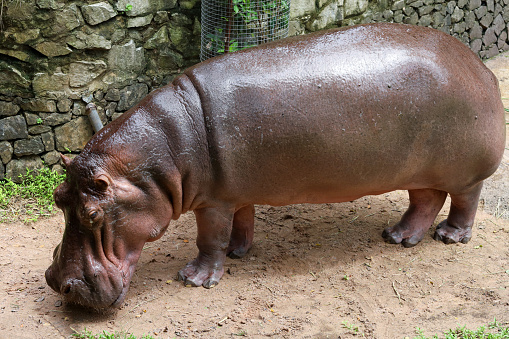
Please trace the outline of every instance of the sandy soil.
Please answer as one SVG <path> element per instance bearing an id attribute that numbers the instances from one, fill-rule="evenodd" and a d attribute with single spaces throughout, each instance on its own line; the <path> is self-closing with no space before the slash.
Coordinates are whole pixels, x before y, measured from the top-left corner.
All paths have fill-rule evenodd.
<path id="1" fill-rule="evenodd" d="M 28 225 L 20 223 L 0 225 L 0 338 L 50 338 L 69 337 L 73 330 L 89 329 L 96 333 L 102 331 L 127 331 L 137 335 L 150 334 L 157 338 L 225 338 L 241 336 L 252 338 L 274 337 L 279 338 L 397 338 L 414 337 L 417 326 L 429 335 L 462 325 L 475 328 L 496 318 L 501 324 L 509 324 L 509 152 L 508 149 L 498 172 L 486 183 L 474 228 L 474 236 L 468 244 L 445 245 L 432 240 L 433 228 L 419 245 L 409 249 L 384 243 L 381 237 L 383 228 L 396 222 L 407 207 L 407 193 L 399 191 L 372 197 L 366 197 L 351 203 L 316 205 L 300 205 L 277 208 L 262 206 L 257 209 L 255 243 L 245 259 L 226 261 L 227 273 L 215 289 L 187 288 L 175 280 L 176 272 L 197 254 L 195 243 L 196 232 L 193 215 L 188 214 L 173 224 L 163 238 L 145 247 L 124 306 L 118 311 L 101 314 L 65 304 L 45 283 L 44 272 L 50 263 L 53 248 L 61 239 L 64 224 L 62 214 Z M 500 79 L 504 99 L 509 97 L 509 59 L 503 55 L 487 63 Z M 448 210 L 446 205 L 437 221 L 444 219 Z"/>

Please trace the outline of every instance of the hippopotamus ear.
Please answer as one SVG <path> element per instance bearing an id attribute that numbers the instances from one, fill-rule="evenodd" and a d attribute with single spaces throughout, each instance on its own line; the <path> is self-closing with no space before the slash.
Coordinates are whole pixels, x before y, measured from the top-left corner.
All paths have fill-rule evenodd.
<path id="1" fill-rule="evenodd" d="M 63 162 L 65 168 L 69 168 L 70 165 L 72 161 L 72 159 L 62 154 L 60 154 L 62 162 Z"/>
<path id="2" fill-rule="evenodd" d="M 94 178 L 94 182 L 96 189 L 102 192 L 106 191 L 110 185 L 111 183 L 111 179 L 108 175 L 104 174 L 99 174 Z"/>

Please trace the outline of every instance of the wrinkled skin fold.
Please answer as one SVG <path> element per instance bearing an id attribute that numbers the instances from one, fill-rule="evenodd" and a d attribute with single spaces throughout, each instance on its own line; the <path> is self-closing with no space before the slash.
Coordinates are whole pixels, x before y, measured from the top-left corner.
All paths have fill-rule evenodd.
<path id="1" fill-rule="evenodd" d="M 383 231 L 384 241 L 409 247 L 419 243 L 433 223 L 447 196 L 452 197 L 449 216 L 438 225 L 434 238 L 445 243 L 466 242 L 470 239 L 482 182 L 496 170 L 503 154 L 505 139 L 504 113 L 496 78 L 468 48 L 452 37 L 428 28 L 391 24 L 374 24 L 321 32 L 287 39 L 208 60 L 187 70 L 170 84 L 151 93 L 137 105 L 97 133 L 75 159 L 63 158 L 67 173 L 66 181 L 55 190 L 55 201 L 65 214 L 65 231 L 46 275 L 47 283 L 69 302 L 96 308 L 121 307 L 144 244 L 159 239 L 172 220 L 191 210 L 196 214 L 198 256 L 177 273 L 185 285 L 211 288 L 218 284 L 223 274 L 226 255 L 238 259 L 246 254 L 253 242 L 255 204 L 279 205 L 352 201 L 360 197 L 401 189 L 409 191 L 409 207 L 399 222 Z"/>

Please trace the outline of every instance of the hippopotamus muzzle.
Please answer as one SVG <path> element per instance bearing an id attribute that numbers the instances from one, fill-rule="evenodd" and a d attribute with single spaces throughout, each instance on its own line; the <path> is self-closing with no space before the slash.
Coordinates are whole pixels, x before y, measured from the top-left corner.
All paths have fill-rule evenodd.
<path id="1" fill-rule="evenodd" d="M 97 309 L 101 309 L 120 306 L 125 297 L 128 290 L 130 278 L 135 269 L 130 270 L 130 274 L 125 274 L 117 267 L 110 263 L 102 264 L 88 255 L 88 262 L 84 262 L 68 260 L 64 260 L 60 255 L 61 243 L 55 248 L 54 255 L 54 263 L 45 271 L 45 277 L 48 284 L 52 289 L 64 296 L 66 301 L 72 303 L 90 307 Z"/>
<path id="2" fill-rule="evenodd" d="M 123 278 L 121 272 L 117 270 L 104 271 L 102 274 L 98 274 L 92 277 L 84 275 L 78 278 L 64 277 L 55 278 L 53 275 L 55 271 L 51 266 L 45 273 L 46 280 L 49 286 L 54 290 L 64 296 L 65 300 L 70 303 L 78 304 L 98 309 L 102 309 L 110 307 L 119 307 L 125 298 L 126 294 L 128 290 L 129 284 L 124 285 Z"/>
<path id="3" fill-rule="evenodd" d="M 53 254 L 53 264 L 45 271 L 45 277 L 48 284 L 51 288 L 62 295 L 67 302 L 87 306 L 98 309 L 120 306 L 128 290 L 130 278 L 134 270 L 134 265 L 129 265 L 125 271 L 111 262 L 104 256 L 96 256 L 91 246 L 86 246 L 93 242 L 87 241 L 81 241 L 81 245 L 78 251 L 65 249 L 72 237 L 66 237 L 66 243 L 57 245 Z M 70 257 L 63 253 L 65 252 L 71 255 Z"/>

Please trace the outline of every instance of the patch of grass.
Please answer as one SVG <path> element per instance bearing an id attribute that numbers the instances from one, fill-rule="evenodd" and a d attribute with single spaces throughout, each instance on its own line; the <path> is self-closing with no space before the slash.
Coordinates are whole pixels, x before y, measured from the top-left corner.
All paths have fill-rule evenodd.
<path id="1" fill-rule="evenodd" d="M 72 334 L 73 337 L 81 339 L 138 339 L 137 337 L 132 334 L 125 332 L 118 332 L 110 333 L 107 331 L 103 331 L 102 333 L 94 334 L 90 331 L 85 328 L 82 332 L 76 332 Z M 150 335 L 144 335 L 138 338 L 140 339 L 154 339 L 154 337 Z"/>
<path id="2" fill-rule="evenodd" d="M 509 327 L 504 327 L 494 319 L 495 320 L 487 325 L 489 326 L 481 326 L 476 330 L 471 330 L 466 328 L 466 326 L 456 328 L 455 330 L 450 329 L 448 332 L 444 333 L 444 337 L 436 335 L 429 337 L 424 336 L 422 329 L 417 328 L 417 332 L 418 336 L 413 339 L 439 339 L 443 338 L 448 339 L 509 339 Z"/>
<path id="3" fill-rule="evenodd" d="M 347 321 L 342 321 L 342 325 L 351 332 L 355 335 L 362 335 L 360 336 L 364 337 L 364 334 L 360 331 L 359 326 L 355 325 L 356 324 L 351 324 Z"/>
<path id="4" fill-rule="evenodd" d="M 0 222 L 11 222 L 18 221 L 31 222 L 36 221 L 39 217 L 53 214 L 54 210 L 53 191 L 59 184 L 65 180 L 65 174 L 60 174 L 48 168 L 42 168 L 36 172 L 27 170 L 27 174 L 24 177 L 22 183 L 18 184 L 9 179 L 0 182 Z"/>
<path id="5" fill-rule="evenodd" d="M 81 339 L 138 339 L 136 336 L 132 334 L 125 332 L 120 332 L 110 333 L 107 331 L 102 331 L 101 333 L 95 334 L 85 328 L 82 332 L 76 332 L 72 334 L 73 337 Z M 140 339 L 154 339 L 154 337 L 149 334 L 145 334 L 139 338 Z"/>

